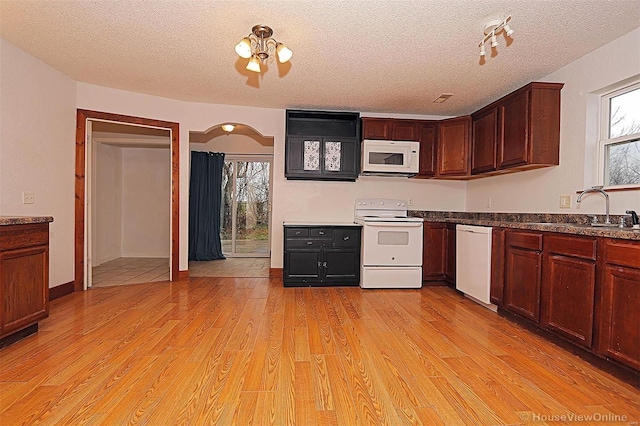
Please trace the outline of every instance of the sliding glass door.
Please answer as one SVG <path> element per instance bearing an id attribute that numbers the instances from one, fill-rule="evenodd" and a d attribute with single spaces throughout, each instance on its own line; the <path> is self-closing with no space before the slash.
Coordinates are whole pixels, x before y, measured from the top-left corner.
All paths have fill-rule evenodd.
<path id="1" fill-rule="evenodd" d="M 226 155 L 223 173 L 223 187 L 221 217 L 221 237 L 223 253 L 229 257 L 270 257 L 271 178 L 272 168 L 272 156 L 238 156 Z"/>

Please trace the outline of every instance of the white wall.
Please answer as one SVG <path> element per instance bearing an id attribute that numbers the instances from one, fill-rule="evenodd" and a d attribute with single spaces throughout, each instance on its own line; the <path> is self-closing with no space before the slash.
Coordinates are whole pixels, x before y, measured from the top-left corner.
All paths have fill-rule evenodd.
<path id="1" fill-rule="evenodd" d="M 251 154 L 272 155 L 274 150 L 272 146 L 266 146 L 261 144 L 251 137 L 244 135 L 236 135 L 230 134 L 228 135 L 218 136 L 205 143 L 190 143 L 190 150 L 195 151 L 221 152 L 227 154 Z"/>
<path id="2" fill-rule="evenodd" d="M 0 142 L 0 215 L 19 215 L 54 216 L 54 222 L 50 224 L 50 287 L 74 281 L 74 208 L 76 92 L 76 82 L 4 40 L 0 38 Z M 35 192 L 35 204 L 22 204 L 22 191 Z"/>
<path id="3" fill-rule="evenodd" d="M 631 32 L 545 77 L 541 81 L 565 83 L 561 93 L 560 166 L 475 180 L 468 182 L 466 204 L 467 211 L 518 212 L 548 212 L 557 213 L 604 214 L 604 199 L 594 194 L 584 198 L 580 206 L 575 201 L 577 197 L 576 192 L 596 184 L 597 180 L 596 148 L 597 138 L 597 93 L 606 87 L 640 73 L 640 28 Z M 622 214 L 627 209 L 640 210 L 640 191 L 635 191 L 610 192 L 611 213 Z M 559 199 L 561 195 L 572 195 L 572 209 L 559 209 Z M 491 208 L 486 207 L 487 198 L 491 198 Z"/>
<path id="4" fill-rule="evenodd" d="M 170 254 L 171 166 L 171 151 L 167 148 L 122 148 L 122 257 L 164 257 L 169 258 Z"/>
<path id="5" fill-rule="evenodd" d="M 92 264 L 95 266 L 122 257 L 122 148 L 104 144 L 98 143 L 94 145 L 96 150 L 96 160 L 93 167 L 93 174 L 95 187 L 92 199 L 94 200 L 93 209 L 93 255 Z"/>

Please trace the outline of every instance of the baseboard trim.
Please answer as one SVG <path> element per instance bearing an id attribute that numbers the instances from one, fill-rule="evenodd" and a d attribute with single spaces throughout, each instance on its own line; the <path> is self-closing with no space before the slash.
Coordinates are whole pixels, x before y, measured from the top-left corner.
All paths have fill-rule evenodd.
<path id="1" fill-rule="evenodd" d="M 282 278 L 283 276 L 283 268 L 270 268 L 269 273 L 269 278 Z"/>
<path id="2" fill-rule="evenodd" d="M 189 279 L 190 275 L 189 274 L 189 270 L 178 271 L 178 279 L 180 280 L 185 279 Z"/>
<path id="3" fill-rule="evenodd" d="M 74 281 L 72 281 L 53 287 L 49 288 L 49 300 L 51 301 L 65 296 L 74 292 Z"/>

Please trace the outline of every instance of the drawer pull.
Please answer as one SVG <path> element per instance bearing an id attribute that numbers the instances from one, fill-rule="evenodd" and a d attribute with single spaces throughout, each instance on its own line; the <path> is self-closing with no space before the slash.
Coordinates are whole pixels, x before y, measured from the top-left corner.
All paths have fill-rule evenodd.
<path id="1" fill-rule="evenodd" d="M 313 241 L 307 241 L 306 244 L 308 245 L 312 245 L 313 243 Z"/>
<path id="2" fill-rule="evenodd" d="M 351 238 L 348 236 L 349 235 L 343 237 L 344 242 L 345 241 L 347 241 Z"/>
<path id="3" fill-rule="evenodd" d="M 325 232 L 324 231 L 320 231 L 319 230 L 318 235 L 325 235 Z"/>
<path id="4" fill-rule="evenodd" d="M 300 235 L 301 233 L 301 231 L 295 231 L 295 235 Z"/>

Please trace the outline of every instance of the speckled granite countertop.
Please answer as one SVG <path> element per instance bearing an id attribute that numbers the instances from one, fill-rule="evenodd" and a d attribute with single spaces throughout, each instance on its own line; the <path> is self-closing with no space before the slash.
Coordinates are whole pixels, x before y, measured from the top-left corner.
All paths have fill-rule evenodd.
<path id="1" fill-rule="evenodd" d="M 53 217 L 49 216 L 0 216 L 0 226 L 11 225 L 28 224 L 41 223 L 52 222 L 54 221 Z"/>
<path id="2" fill-rule="evenodd" d="M 552 232 L 633 240 L 640 240 L 640 229 L 631 229 L 630 224 L 630 218 L 625 217 L 627 227 L 623 228 L 615 227 L 609 227 L 603 228 L 590 226 L 591 215 L 559 214 L 524 213 L 475 213 L 428 211 L 410 211 L 408 215 L 424 218 L 426 222 L 442 222 L 471 225 L 521 229 Z M 611 223 L 619 223 L 621 215 L 610 215 Z M 604 215 L 598 215 L 599 222 L 604 222 Z"/>

